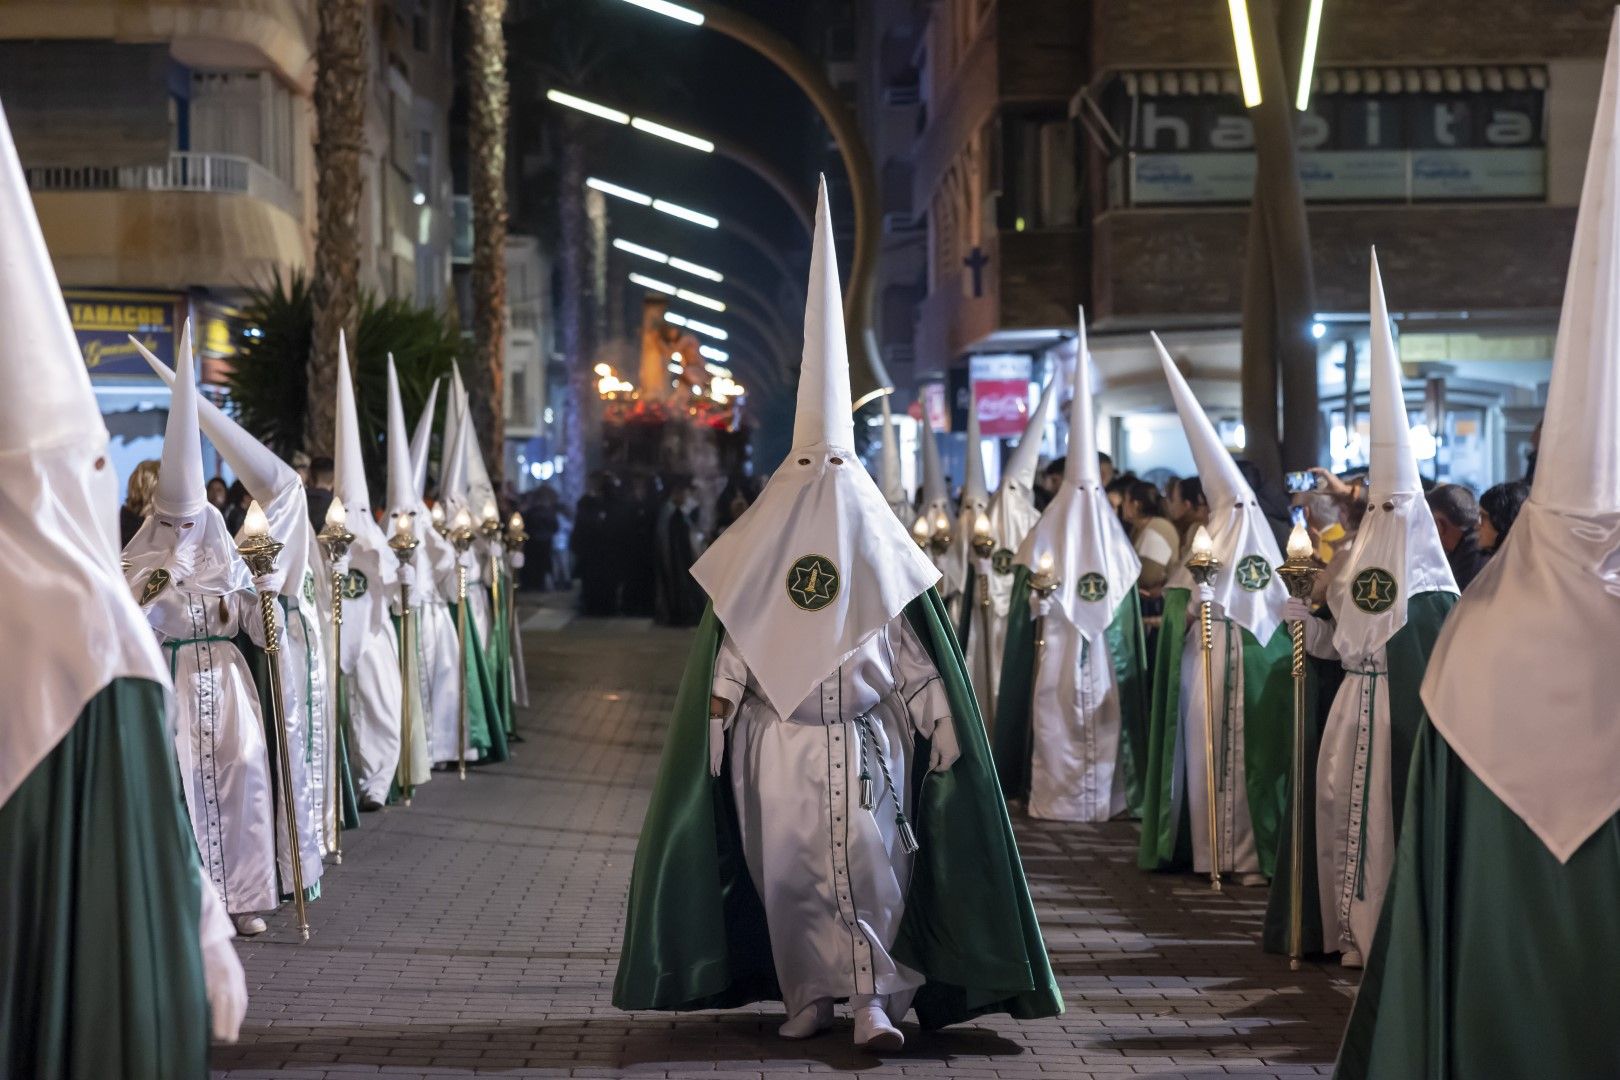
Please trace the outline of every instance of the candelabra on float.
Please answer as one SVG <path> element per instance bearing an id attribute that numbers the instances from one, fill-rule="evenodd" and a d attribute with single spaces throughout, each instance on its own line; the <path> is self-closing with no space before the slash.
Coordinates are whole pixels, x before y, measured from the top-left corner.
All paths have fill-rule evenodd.
<path id="1" fill-rule="evenodd" d="M 323 527 L 317 538 L 329 562 L 332 598 L 333 660 L 330 668 L 333 700 L 332 713 L 335 728 L 327 735 L 327 797 L 330 801 L 332 829 L 328 843 L 337 864 L 342 864 L 342 808 L 340 743 L 346 745 L 346 732 L 340 732 L 347 706 L 342 668 L 343 576 L 337 568 L 356 537 L 346 527 L 346 511 L 341 500 L 334 496 L 327 510 Z M 329 816 L 323 813 L 323 828 Z"/>
<path id="2" fill-rule="evenodd" d="M 1213 662 L 1212 604 L 1208 601 L 1200 601 L 1201 649 L 1205 702 L 1204 748 L 1211 889 L 1221 891 L 1221 856 L 1217 806 L 1219 797 L 1216 782 L 1214 729 L 1215 725 Z M 1191 554 L 1185 565 L 1198 586 L 1209 586 L 1223 565 L 1214 554 L 1212 541 L 1205 527 L 1200 526 L 1194 536 Z"/>
<path id="3" fill-rule="evenodd" d="M 411 606 L 410 588 L 403 576 L 400 585 L 400 619 L 398 641 L 401 682 L 401 750 L 396 772 L 396 779 L 404 806 L 411 806 L 414 790 L 412 781 L 411 754 L 413 735 L 411 699 L 413 687 L 419 688 L 419 680 L 415 678 L 417 652 L 413 610 Z M 419 543 L 410 514 L 402 512 L 395 517 L 395 530 L 387 544 L 398 559 L 402 569 L 411 563 Z"/>
<path id="4" fill-rule="evenodd" d="M 1299 970 L 1303 955 L 1303 927 L 1302 916 L 1303 888 L 1306 700 L 1305 625 L 1301 620 L 1289 620 L 1292 648 L 1293 706 L 1294 719 L 1291 768 L 1290 909 L 1288 948 L 1291 970 Z M 1313 557 L 1310 539 L 1303 525 L 1296 524 L 1287 544 L 1287 558 L 1278 570 L 1291 597 L 1309 602 L 1320 570 Z"/>
<path id="5" fill-rule="evenodd" d="M 279 767 L 279 784 L 289 851 L 295 909 L 300 939 L 308 940 L 309 934 L 301 859 L 301 842 L 296 813 L 280 660 L 279 624 L 276 615 L 276 600 L 273 591 L 258 591 L 258 597 L 265 640 L 264 650 L 267 655 L 269 694 Z M 237 549 L 255 579 L 274 573 L 277 556 L 284 546 L 269 535 L 268 522 L 257 501 L 252 501 L 246 515 Z"/>

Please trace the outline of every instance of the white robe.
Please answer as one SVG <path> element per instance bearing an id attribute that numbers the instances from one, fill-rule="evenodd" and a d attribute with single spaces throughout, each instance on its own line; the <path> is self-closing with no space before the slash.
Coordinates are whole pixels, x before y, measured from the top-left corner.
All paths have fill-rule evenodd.
<path id="1" fill-rule="evenodd" d="M 1216 806 L 1223 874 L 1261 873 L 1259 855 L 1247 798 L 1244 744 L 1244 687 L 1243 664 L 1244 632 L 1240 626 L 1220 617 L 1220 607 L 1216 604 L 1212 624 L 1213 646 L 1211 661 L 1216 705 L 1215 778 L 1218 795 Z M 1210 865 L 1207 787 L 1204 748 L 1205 712 L 1202 643 L 1196 590 L 1188 608 L 1181 677 L 1180 712 L 1174 776 L 1186 783 L 1182 796 L 1188 803 L 1195 872 L 1208 874 Z"/>
<path id="2" fill-rule="evenodd" d="M 244 628 L 251 639 L 262 644 L 263 632 L 257 599 L 251 591 L 220 595 L 188 593 L 170 584 L 144 610 L 172 667 L 176 697 L 175 746 L 185 797 L 204 871 L 231 915 L 267 911 L 277 908 L 273 799 L 265 731 L 256 685 L 246 659 L 231 639 Z"/>
<path id="3" fill-rule="evenodd" d="M 774 712 L 728 636 L 717 659 L 713 694 L 726 701 L 732 785 L 749 873 L 764 905 L 777 977 L 789 1016 L 820 999 L 891 994 L 890 1015 L 902 1015 L 923 977 L 889 955 L 903 916 L 912 858 L 899 841 L 894 799 L 908 800 L 914 732 L 931 739 L 937 725 L 951 723 L 949 703 L 938 672 L 902 615 L 867 640 L 785 719 Z M 875 799 L 873 809 L 862 808 L 863 745 Z M 722 722 L 711 722 L 711 757 L 719 749 Z M 877 754 L 900 790 L 888 787 Z"/>
<path id="4" fill-rule="evenodd" d="M 1027 810 L 1030 817 L 1077 822 L 1106 822 L 1127 810 L 1125 774 L 1117 767 L 1121 737 L 1122 714 L 1113 664 L 1105 636 L 1089 643 L 1054 604 L 1045 622 L 1045 649 L 1040 664 L 1031 716 L 1032 740 L 1030 787 Z"/>
<path id="5" fill-rule="evenodd" d="M 1317 762 L 1316 812 L 1317 868 L 1325 951 L 1369 953 L 1394 861 L 1393 784 L 1406 782 L 1392 773 L 1390 711 L 1386 654 L 1382 647 L 1372 656 L 1344 660 L 1345 674 L 1326 721 Z M 1325 659 L 1340 659 L 1324 623 L 1310 619 L 1307 646 L 1312 655 Z"/>

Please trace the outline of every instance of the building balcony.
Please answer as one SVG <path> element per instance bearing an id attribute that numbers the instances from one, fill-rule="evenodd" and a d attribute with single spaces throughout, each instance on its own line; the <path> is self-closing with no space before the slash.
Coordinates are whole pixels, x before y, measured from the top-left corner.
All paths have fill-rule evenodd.
<path id="1" fill-rule="evenodd" d="M 174 153 L 162 164 L 151 166 L 36 166 L 25 170 L 49 248 L 64 284 L 82 287 L 190 288 L 195 287 L 239 288 L 307 265 L 310 243 L 298 194 L 252 160 L 231 155 Z"/>

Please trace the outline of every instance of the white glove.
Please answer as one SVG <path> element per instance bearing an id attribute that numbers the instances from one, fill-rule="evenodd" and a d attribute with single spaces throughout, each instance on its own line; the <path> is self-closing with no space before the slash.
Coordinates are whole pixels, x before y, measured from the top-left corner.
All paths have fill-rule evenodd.
<path id="1" fill-rule="evenodd" d="M 286 580 L 286 572 L 278 568 L 268 573 L 256 576 L 252 579 L 256 590 L 261 593 L 268 593 L 272 595 L 279 595 Z"/>
<path id="2" fill-rule="evenodd" d="M 408 561 L 398 564 L 399 582 L 404 588 L 408 594 L 415 590 L 416 578 L 415 567 L 413 562 Z"/>
<path id="3" fill-rule="evenodd" d="M 352 556 L 347 552 L 342 556 L 332 561 L 332 566 L 333 572 L 340 576 L 346 576 L 350 569 Z"/>
<path id="4" fill-rule="evenodd" d="M 523 568 L 525 560 L 523 552 L 517 551 L 510 554 L 510 564 L 513 570 L 519 570 Z"/>
<path id="5" fill-rule="evenodd" d="M 248 996 L 243 968 L 231 942 L 234 931 L 223 905 L 208 879 L 199 874 L 202 896 L 199 936 L 204 970 L 206 994 L 210 1005 L 212 1035 L 217 1042 L 236 1043 L 245 1015 Z"/>
<path id="6" fill-rule="evenodd" d="M 975 567 L 977 575 L 984 578 L 988 578 L 993 572 L 993 565 L 991 557 L 985 557 L 976 559 Z"/>
<path id="7" fill-rule="evenodd" d="M 1205 584 L 1199 584 L 1195 586 L 1195 601 L 1199 603 L 1214 603 L 1215 599 L 1215 594 L 1212 586 Z"/>
<path id="8" fill-rule="evenodd" d="M 1050 597 L 1032 593 L 1032 618 L 1044 618 L 1049 614 L 1052 602 Z"/>
<path id="9" fill-rule="evenodd" d="M 1290 596 L 1284 605 L 1283 614 L 1283 620 L 1293 622 L 1303 622 L 1311 617 L 1311 610 L 1308 601 L 1301 598 Z"/>
<path id="10" fill-rule="evenodd" d="M 934 729 L 930 742 L 930 770 L 934 772 L 946 772 L 960 758 L 960 750 L 952 719 L 947 716 L 939 719 Z"/>

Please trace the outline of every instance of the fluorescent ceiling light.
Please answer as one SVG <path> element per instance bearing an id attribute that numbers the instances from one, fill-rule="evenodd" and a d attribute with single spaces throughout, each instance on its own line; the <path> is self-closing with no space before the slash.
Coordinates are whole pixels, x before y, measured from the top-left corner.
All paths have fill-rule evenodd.
<path id="1" fill-rule="evenodd" d="M 729 354 L 725 351 L 709 345 L 705 344 L 699 346 L 699 354 L 704 358 L 719 364 L 729 360 Z M 711 371 L 717 374 L 731 375 L 730 371 L 725 369 L 711 366 Z"/>
<path id="2" fill-rule="evenodd" d="M 588 178 L 586 182 L 587 186 L 598 191 L 645 206 L 652 206 L 655 200 L 649 196 L 625 187 L 595 178 Z"/>
<path id="3" fill-rule="evenodd" d="M 630 4 L 694 26 L 702 26 L 706 18 L 702 13 L 687 7 L 664 0 L 625 0 Z"/>
<path id="4" fill-rule="evenodd" d="M 1240 77 L 1245 106 L 1252 109 L 1261 103 L 1262 96 L 1250 21 L 1246 0 L 1228 0 Z"/>
<path id="5" fill-rule="evenodd" d="M 547 99 L 553 102 L 621 125 L 631 122 L 630 114 L 554 89 L 547 92 Z"/>
<path id="6" fill-rule="evenodd" d="M 724 275 L 718 271 L 675 257 L 668 257 L 668 263 L 671 267 L 717 283 L 724 281 Z"/>
<path id="7" fill-rule="evenodd" d="M 661 263 L 667 263 L 671 261 L 669 257 L 661 252 L 626 240 L 616 238 L 611 242 L 616 249 L 654 261 Z"/>
<path id="8" fill-rule="evenodd" d="M 1305 111 L 1308 105 L 1319 37 L 1323 5 L 1323 0 L 1311 0 L 1304 40 L 1296 105 L 1297 111 Z"/>
<path id="9" fill-rule="evenodd" d="M 715 147 L 712 141 L 636 116 L 630 123 L 637 130 L 707 153 L 712 153 Z"/>
<path id="10" fill-rule="evenodd" d="M 726 305 L 721 301 L 683 289 L 677 289 L 675 295 L 679 298 L 716 312 L 722 312 L 726 311 Z"/>
<path id="11" fill-rule="evenodd" d="M 631 282 L 652 290 L 674 296 L 678 291 L 676 287 L 670 284 L 659 281 L 638 273 L 631 273 L 627 276 Z"/>
<path id="12" fill-rule="evenodd" d="M 717 228 L 719 224 L 718 218 L 671 203 L 661 199 L 654 199 L 652 205 L 655 209 L 690 222 L 709 228 Z"/>
<path id="13" fill-rule="evenodd" d="M 719 340 L 727 340 L 730 336 L 725 330 L 681 315 L 673 312 L 666 312 L 664 317 L 667 322 Z"/>

